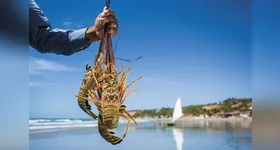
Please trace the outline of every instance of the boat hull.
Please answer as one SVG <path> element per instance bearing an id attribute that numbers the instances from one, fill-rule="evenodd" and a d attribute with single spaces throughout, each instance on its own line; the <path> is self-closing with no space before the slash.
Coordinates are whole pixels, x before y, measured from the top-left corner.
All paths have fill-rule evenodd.
<path id="1" fill-rule="evenodd" d="M 169 127 L 171 127 L 175 126 L 175 123 L 171 122 L 165 122 L 165 125 Z"/>
<path id="2" fill-rule="evenodd" d="M 167 123 L 165 124 L 169 127 L 172 127 L 176 125 L 173 123 Z"/>

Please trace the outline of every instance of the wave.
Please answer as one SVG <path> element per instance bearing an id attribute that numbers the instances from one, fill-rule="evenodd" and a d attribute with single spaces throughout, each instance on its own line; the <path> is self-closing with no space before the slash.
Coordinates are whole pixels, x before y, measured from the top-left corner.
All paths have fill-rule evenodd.
<path id="1" fill-rule="evenodd" d="M 60 131 L 68 129 L 77 128 L 82 128 L 93 127 L 97 126 L 97 121 L 93 120 L 77 119 L 45 119 L 39 118 L 41 119 L 30 119 L 29 122 L 29 129 L 30 133 L 34 133 L 49 132 Z"/>
<path id="2" fill-rule="evenodd" d="M 48 129 L 55 129 L 64 128 L 68 128 L 83 127 L 94 127 L 98 125 L 96 124 L 91 124 L 79 125 L 75 124 L 77 125 L 68 125 L 54 126 L 31 126 L 30 125 L 29 130 L 33 130 Z"/>
<path id="3" fill-rule="evenodd" d="M 49 132 L 59 131 L 64 130 L 75 128 L 81 128 L 96 127 L 97 125 L 97 120 L 83 119 L 46 119 L 40 118 L 38 119 L 30 119 L 29 122 L 29 129 L 30 133 Z M 137 122 L 149 122 L 149 120 L 145 119 L 137 119 Z M 127 121 L 122 119 L 120 120 L 120 124 L 128 123 L 127 122 Z"/>
<path id="4" fill-rule="evenodd" d="M 38 126 L 53 125 L 63 125 L 78 124 L 82 124 L 97 123 L 96 121 L 91 121 L 75 120 L 65 119 L 59 120 L 61 119 L 57 120 L 44 120 L 40 119 L 38 120 L 29 120 L 29 126 Z"/>

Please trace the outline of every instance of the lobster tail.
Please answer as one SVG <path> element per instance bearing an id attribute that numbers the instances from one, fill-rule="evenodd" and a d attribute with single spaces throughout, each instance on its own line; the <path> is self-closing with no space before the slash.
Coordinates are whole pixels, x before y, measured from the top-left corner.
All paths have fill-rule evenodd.
<path id="1" fill-rule="evenodd" d="M 115 134 L 115 133 L 109 130 L 105 125 L 102 120 L 102 116 L 99 115 L 98 122 L 98 129 L 100 134 L 105 140 L 113 145 L 116 145 L 122 142 L 123 140 L 123 139 L 113 134 Z"/>

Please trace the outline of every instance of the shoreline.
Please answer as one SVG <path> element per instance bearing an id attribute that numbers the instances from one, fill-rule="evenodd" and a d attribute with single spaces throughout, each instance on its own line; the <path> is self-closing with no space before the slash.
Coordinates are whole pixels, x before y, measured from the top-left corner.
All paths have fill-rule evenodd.
<path id="1" fill-rule="evenodd" d="M 224 118 L 210 117 L 206 118 L 202 117 L 190 117 L 186 118 L 181 118 L 176 121 L 193 121 L 191 120 L 195 121 L 202 120 L 217 121 L 252 121 L 252 117 L 243 118 L 241 117 L 232 117 Z M 167 121 L 173 119 L 171 118 L 144 118 L 138 117 L 133 119 L 138 120 L 150 120 L 163 121 Z"/>

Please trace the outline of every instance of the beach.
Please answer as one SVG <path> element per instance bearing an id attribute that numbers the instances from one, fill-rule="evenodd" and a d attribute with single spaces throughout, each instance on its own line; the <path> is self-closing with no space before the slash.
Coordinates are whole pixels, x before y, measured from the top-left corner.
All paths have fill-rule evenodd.
<path id="1" fill-rule="evenodd" d="M 50 150 L 48 149 L 57 150 L 65 149 L 72 150 L 76 149 L 83 150 L 101 149 L 108 150 L 131 150 L 129 149 L 141 150 L 145 149 L 150 150 L 160 149 L 161 150 L 201 150 L 210 149 L 233 150 L 239 149 L 240 150 L 247 150 L 252 149 L 252 137 L 251 124 L 250 120 L 235 120 L 231 119 L 215 120 L 197 119 L 195 122 L 194 119 L 188 119 L 178 120 L 176 127 L 162 127 L 157 125 L 161 120 L 137 119 L 141 127 L 139 130 L 133 122 L 127 136 L 120 145 L 112 145 L 106 142 L 98 133 L 96 122 L 89 119 L 30 119 L 29 123 L 30 139 L 30 150 Z M 126 121 L 121 120 L 119 127 L 114 131 L 118 136 L 122 136 L 126 127 Z"/>

